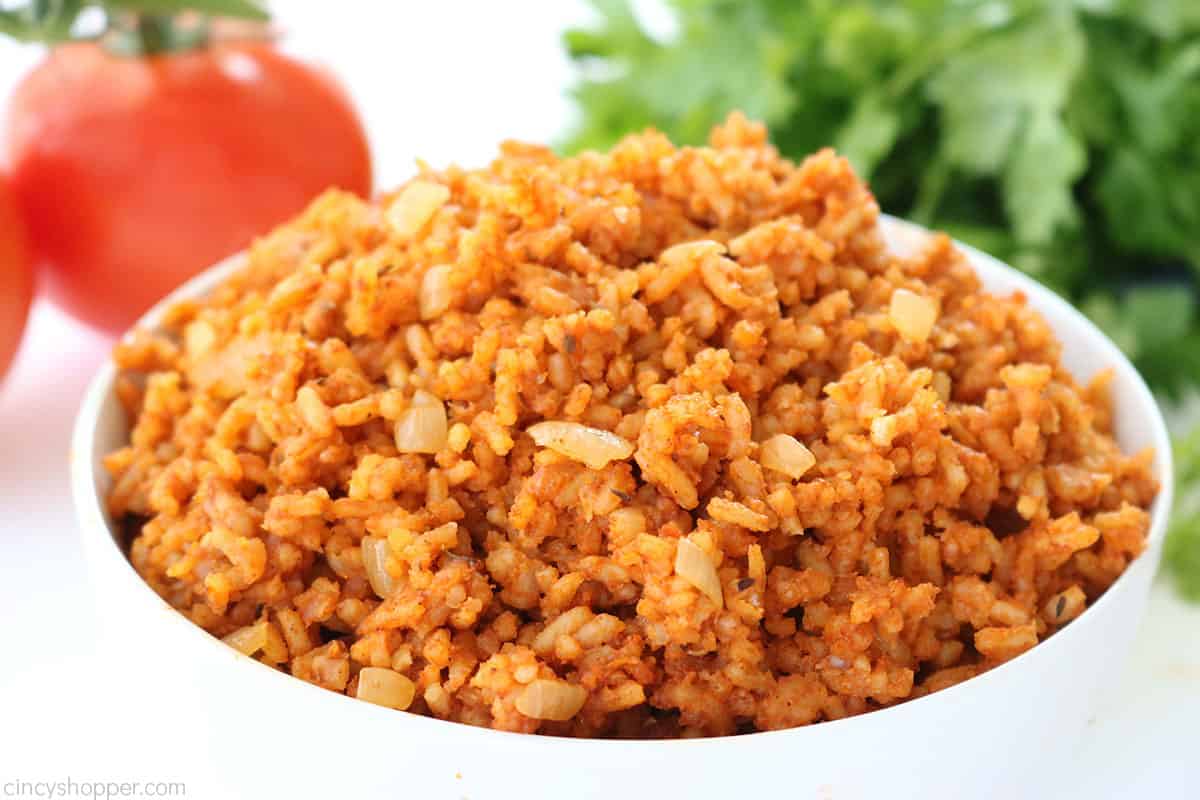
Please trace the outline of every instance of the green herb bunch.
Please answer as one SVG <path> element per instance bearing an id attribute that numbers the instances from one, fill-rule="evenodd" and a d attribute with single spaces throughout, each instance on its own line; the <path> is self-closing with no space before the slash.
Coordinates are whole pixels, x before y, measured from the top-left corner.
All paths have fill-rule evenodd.
<path id="1" fill-rule="evenodd" d="M 607 146 L 628 131 L 654 125 L 680 143 L 701 143 L 712 125 L 734 108 L 766 122 L 780 151 L 797 158 L 830 144 L 847 156 L 870 182 L 884 210 L 945 231 L 1017 266 L 1072 300 L 1116 340 L 1168 404 L 1200 386 L 1200 316 L 1196 312 L 1200 254 L 1200 1 L 1173 0 L 671 0 L 676 32 L 657 38 L 646 31 L 626 0 L 593 0 L 599 24 L 566 33 L 566 46 L 581 72 L 574 93 L 582 114 L 564 146 L 569 150 Z M 1178 442 L 1181 502 L 1168 548 L 1169 560 L 1185 592 L 1200 600 L 1200 511 L 1200 467 L 1199 432 Z"/>

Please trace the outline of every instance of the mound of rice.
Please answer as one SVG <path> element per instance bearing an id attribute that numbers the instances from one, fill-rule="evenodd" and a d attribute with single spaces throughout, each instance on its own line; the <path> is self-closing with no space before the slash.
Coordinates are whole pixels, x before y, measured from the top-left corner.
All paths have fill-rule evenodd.
<path id="1" fill-rule="evenodd" d="M 128 528 L 132 564 L 159 594 L 204 629 L 245 653 L 307 682 L 396 709 L 510 731 L 594 737 L 693 737 L 785 728 L 862 713 L 957 684 L 1021 653 L 1080 615 L 1142 550 L 1155 486 L 1148 452 L 1125 456 L 1113 442 L 1105 374 L 1082 387 L 1059 365 L 1059 343 L 1024 298 L 988 296 L 949 239 L 934 236 L 917 256 L 889 253 L 877 229 L 878 205 L 844 159 L 823 150 L 797 166 L 777 156 L 762 127 L 734 114 L 703 148 L 676 148 L 657 132 L 628 137 L 609 153 L 559 159 L 544 147 L 508 143 L 487 170 L 428 170 L 375 205 L 335 191 L 253 246 L 242 269 L 205 300 L 176 305 L 161 333 L 140 332 L 118 346 L 119 390 L 133 427 L 129 446 L 109 455 L 111 513 Z"/>

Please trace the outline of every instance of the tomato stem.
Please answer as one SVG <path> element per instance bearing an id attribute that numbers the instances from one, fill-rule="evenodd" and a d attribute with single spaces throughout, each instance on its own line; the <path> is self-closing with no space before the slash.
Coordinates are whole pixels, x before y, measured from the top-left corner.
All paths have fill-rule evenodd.
<path id="1" fill-rule="evenodd" d="M 150 54 L 159 53 L 169 49 L 170 42 L 173 37 L 173 24 L 171 18 L 153 14 L 142 14 L 137 16 L 136 29 L 142 54 Z"/>
<path id="2" fill-rule="evenodd" d="M 204 46 L 209 41 L 208 22 L 210 18 L 235 19 L 263 23 L 270 19 L 260 0 L 0 0 L 0 36 L 8 36 L 24 42 L 41 42 L 52 46 L 65 42 L 103 40 L 111 51 L 122 55 L 133 56 L 192 49 Z M 104 13 L 106 24 L 98 34 L 92 25 L 77 25 L 86 10 Z"/>
<path id="3" fill-rule="evenodd" d="M 116 54 L 131 57 L 138 57 L 203 48 L 208 44 L 210 30 L 208 17 L 194 15 L 183 18 L 162 14 L 136 14 L 125 17 L 123 24 L 115 25 L 113 31 L 106 39 L 107 47 Z"/>

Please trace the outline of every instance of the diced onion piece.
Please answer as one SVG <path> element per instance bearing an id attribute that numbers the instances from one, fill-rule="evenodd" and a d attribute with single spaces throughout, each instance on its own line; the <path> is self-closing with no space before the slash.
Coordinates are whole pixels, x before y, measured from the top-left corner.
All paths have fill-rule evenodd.
<path id="1" fill-rule="evenodd" d="M 579 423 L 562 421 L 544 421 L 531 426 L 526 430 L 539 446 L 548 448 L 566 457 L 583 463 L 591 469 L 601 469 L 612 461 L 626 460 L 634 453 L 634 446 L 631 442 L 606 430 L 589 427 Z"/>
<path id="2" fill-rule="evenodd" d="M 277 625 L 265 625 L 267 632 L 266 641 L 262 649 L 262 658 L 269 663 L 278 664 L 289 660 L 289 652 L 285 641 Z"/>
<path id="3" fill-rule="evenodd" d="M 419 297 L 420 316 L 422 320 L 429 320 L 439 317 L 449 308 L 452 296 L 449 283 L 450 265 L 434 265 L 426 271 L 423 277 Z"/>
<path id="4" fill-rule="evenodd" d="M 517 711 L 530 718 L 552 721 L 564 721 L 573 717 L 583 706 L 587 698 L 587 690 L 580 686 L 556 679 L 537 679 L 528 684 L 516 698 L 514 702 Z"/>
<path id="5" fill-rule="evenodd" d="M 187 354 L 193 359 L 201 357 L 213 349 L 217 341 L 217 333 L 211 324 L 202 320 L 194 320 L 186 325 L 184 329 L 184 341 Z"/>
<path id="6" fill-rule="evenodd" d="M 202 357 L 196 357 L 187 378 L 199 388 L 222 399 L 231 399 L 246 391 L 250 380 L 248 373 L 257 360 L 272 350 L 274 343 L 268 334 L 262 333 L 249 337 L 239 336 L 220 348 L 211 346 Z"/>
<path id="7" fill-rule="evenodd" d="M 762 443 L 760 450 L 760 463 L 765 467 L 782 473 L 793 479 L 798 479 L 816 464 L 816 459 L 806 446 L 795 438 L 787 434 L 776 434 Z"/>
<path id="8" fill-rule="evenodd" d="M 376 667 L 365 667 L 358 673 L 357 698 L 379 705 L 399 710 L 406 710 L 411 704 L 415 694 L 415 685 L 409 678 L 391 669 Z"/>
<path id="9" fill-rule="evenodd" d="M 265 619 L 241 628 L 225 636 L 222 641 L 247 656 L 252 656 L 264 648 L 268 642 L 268 625 Z"/>
<path id="10" fill-rule="evenodd" d="M 386 598 L 392 594 L 396 586 L 396 579 L 386 570 L 386 563 L 389 551 L 387 539 L 368 536 L 364 536 L 361 542 L 362 559 L 367 576 L 372 589 L 380 598 Z"/>
<path id="11" fill-rule="evenodd" d="M 409 239 L 419 233 L 433 216 L 450 197 L 450 190 L 443 185 L 429 181 L 417 180 L 408 184 L 403 190 L 391 203 L 386 212 L 386 218 L 389 226 L 394 234 L 401 239 Z"/>
<path id="12" fill-rule="evenodd" d="M 910 342 L 923 342 L 927 340 L 937 319 L 937 309 L 933 300 L 902 288 L 894 291 L 891 298 L 889 309 L 889 318 L 901 337 Z"/>
<path id="13" fill-rule="evenodd" d="M 396 422 L 394 431 L 395 445 L 400 452 L 434 454 L 445 448 L 448 434 L 448 422 L 444 404 L 435 396 L 423 390 L 417 390 L 409 407 L 402 412 Z"/>
<path id="14" fill-rule="evenodd" d="M 719 609 L 724 607 L 723 594 L 716 568 L 710 556 L 690 539 L 681 538 L 677 544 L 674 568 L 677 575 L 683 578 L 711 600 Z"/>

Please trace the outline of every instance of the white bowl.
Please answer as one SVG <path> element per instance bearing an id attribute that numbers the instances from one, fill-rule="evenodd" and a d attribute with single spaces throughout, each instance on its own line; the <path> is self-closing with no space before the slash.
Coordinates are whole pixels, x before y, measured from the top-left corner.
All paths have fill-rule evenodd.
<path id="1" fill-rule="evenodd" d="M 165 696 L 130 704 L 166 737 L 199 730 L 205 744 L 186 765 L 220 781 L 225 796 L 311 797 L 316 796 L 439 798 L 619 798 L 630 796 L 733 799 L 771 790 L 791 798 L 958 797 L 1025 796 L 1039 768 L 1070 769 L 1072 754 L 1103 690 L 1115 681 L 1138 626 L 1161 551 L 1172 494 L 1171 449 L 1162 417 L 1146 385 L 1114 344 L 1066 302 L 1032 280 L 983 253 L 960 245 L 990 291 L 1021 291 L 1052 326 L 1063 345 L 1064 364 L 1080 379 L 1112 366 L 1117 439 L 1126 451 L 1155 447 L 1154 469 L 1163 486 L 1153 506 L 1148 548 L 1091 608 L 1060 632 L 1023 655 L 979 677 L 921 699 L 857 717 L 795 729 L 715 739 L 656 741 L 577 740 L 505 733 L 392 711 L 328 692 L 271 669 L 228 648 L 166 605 L 136 574 L 117 545 L 102 500 L 110 484 L 100 458 L 127 442 L 128 428 L 114 393 L 115 367 L 110 361 L 100 370 L 86 394 L 74 431 L 71 473 L 73 495 L 103 617 L 111 622 L 107 655 Z M 236 256 L 188 282 L 148 313 L 139 324 L 154 327 L 166 306 L 182 298 L 202 296 L 238 265 Z M 887 217 L 883 229 L 896 248 L 910 247 L 923 230 Z"/>

